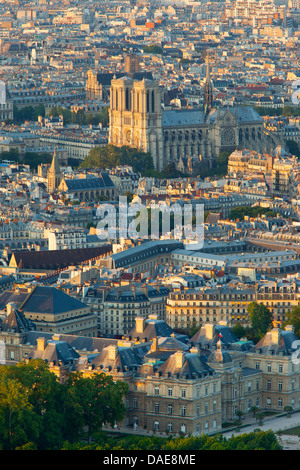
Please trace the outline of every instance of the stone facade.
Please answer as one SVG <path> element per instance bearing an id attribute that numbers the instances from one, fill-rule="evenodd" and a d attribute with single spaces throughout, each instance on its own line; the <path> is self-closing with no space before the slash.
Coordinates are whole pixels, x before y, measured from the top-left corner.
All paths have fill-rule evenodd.
<path id="1" fill-rule="evenodd" d="M 110 108 L 109 143 L 118 146 L 129 145 L 151 153 L 155 168 L 161 170 L 170 163 L 180 165 L 181 170 L 188 170 L 204 162 L 209 166 L 214 165 L 219 154 L 224 151 L 233 151 L 239 147 L 253 149 L 261 152 L 265 150 L 269 151 L 278 143 L 277 139 L 264 129 L 263 120 L 253 108 L 248 106 L 239 106 L 232 108 L 211 108 L 212 97 L 208 87 L 205 96 L 209 102 L 209 106 L 205 104 L 204 109 L 198 108 L 188 108 L 177 110 L 162 110 L 163 88 L 154 80 L 143 79 L 139 81 L 125 76 L 125 77 L 111 79 L 110 98 Z M 182 168 L 182 163 L 187 160 L 189 168 Z"/>

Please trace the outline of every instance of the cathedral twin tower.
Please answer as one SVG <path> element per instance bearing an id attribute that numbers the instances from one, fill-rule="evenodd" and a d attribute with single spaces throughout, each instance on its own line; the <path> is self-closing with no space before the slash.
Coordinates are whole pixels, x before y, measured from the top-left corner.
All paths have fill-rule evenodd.
<path id="1" fill-rule="evenodd" d="M 162 100 L 161 89 L 155 81 L 145 79 L 138 81 L 131 78 L 126 77 L 118 79 L 111 80 L 109 118 L 110 116 L 109 142 L 116 146 L 125 145 L 132 146 L 140 149 L 145 152 L 150 152 L 153 158 L 155 168 L 160 169 L 164 169 L 163 146 L 162 119 L 162 109 L 161 104 Z"/>

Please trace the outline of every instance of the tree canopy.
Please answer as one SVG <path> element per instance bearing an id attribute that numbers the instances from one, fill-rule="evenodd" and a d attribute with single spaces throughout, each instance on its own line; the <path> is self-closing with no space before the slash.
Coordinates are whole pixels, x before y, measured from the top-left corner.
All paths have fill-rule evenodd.
<path id="1" fill-rule="evenodd" d="M 284 326 L 290 325 L 294 326 L 294 332 L 297 337 L 300 338 L 300 305 L 296 306 L 297 307 L 292 308 L 292 310 L 287 313 L 286 320 L 284 324 Z"/>
<path id="2" fill-rule="evenodd" d="M 247 309 L 249 316 L 251 327 L 258 341 L 267 333 L 272 324 L 273 317 L 272 313 L 266 306 L 262 304 L 258 304 L 257 302 L 251 302 L 247 307 Z"/>
<path id="3" fill-rule="evenodd" d="M 153 160 L 151 154 L 143 152 L 138 149 L 127 146 L 117 147 L 111 144 L 107 144 L 106 146 L 92 148 L 89 153 L 80 166 L 83 168 L 94 168 L 109 169 L 121 165 L 127 165 L 132 166 L 134 171 L 142 174 L 147 171 L 154 169 Z"/>
<path id="4" fill-rule="evenodd" d="M 259 206 L 248 207 L 246 206 L 242 206 L 234 208 L 230 211 L 229 215 L 229 219 L 232 220 L 241 219 L 239 220 L 244 220 L 244 217 L 247 216 L 255 218 L 262 215 L 266 215 L 268 217 L 275 217 L 276 213 L 270 209 Z"/>
<path id="5" fill-rule="evenodd" d="M 60 449 L 64 441 L 73 442 L 79 440 L 82 435 L 84 425 L 88 427 L 88 435 L 95 431 L 101 430 L 102 424 L 107 423 L 113 424 L 123 419 L 125 414 L 125 407 L 123 403 L 123 398 L 127 393 L 127 384 L 120 381 L 114 382 L 111 376 L 103 374 L 95 374 L 87 379 L 78 373 L 73 373 L 65 384 L 61 384 L 45 362 L 38 359 L 26 363 L 22 362 L 12 366 L 4 365 L 0 366 L 0 450 L 13 450 L 17 448 L 29 447 L 39 450 Z"/>
<path id="6" fill-rule="evenodd" d="M 111 437 L 103 433 L 96 438 L 94 442 L 89 444 L 77 443 L 72 445 L 66 442 L 62 450 L 150 450 L 174 451 L 179 450 L 191 450 L 195 451 L 202 450 L 281 450 L 282 448 L 277 439 L 273 431 L 258 431 L 227 438 L 219 434 L 214 436 L 202 435 L 198 437 L 181 437 L 175 438 L 171 436 L 166 438 L 155 436 L 141 436 L 129 435 L 126 437 Z"/>

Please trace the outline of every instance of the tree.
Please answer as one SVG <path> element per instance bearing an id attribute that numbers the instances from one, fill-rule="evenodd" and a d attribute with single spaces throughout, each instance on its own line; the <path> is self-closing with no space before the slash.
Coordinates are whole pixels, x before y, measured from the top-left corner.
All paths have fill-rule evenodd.
<path id="1" fill-rule="evenodd" d="M 121 381 L 113 382 L 112 377 L 104 374 L 95 374 L 91 377 L 85 377 L 80 373 L 72 373 L 67 384 L 69 396 L 74 400 L 74 409 L 78 418 L 82 420 L 81 425 L 88 427 L 88 439 L 90 440 L 92 433 L 101 429 L 104 423 L 110 423 L 112 427 L 116 422 L 121 421 L 125 415 L 126 409 L 122 398 L 127 394 L 128 388 L 127 384 Z"/>
<path id="2" fill-rule="evenodd" d="M 287 139 L 286 144 L 288 148 L 289 153 L 296 156 L 296 157 L 300 157 L 300 150 L 299 146 L 297 142 L 293 140 L 288 140 Z"/>
<path id="3" fill-rule="evenodd" d="M 153 164 L 153 160 L 150 153 L 141 151 L 138 149 L 127 146 L 117 147 L 111 144 L 108 144 L 102 147 L 96 147 L 90 150 L 89 154 L 85 158 L 79 167 L 86 168 L 95 168 L 109 169 L 121 165 L 129 165 L 133 167 L 133 170 L 139 173 L 143 173 L 154 168 Z"/>
<path id="4" fill-rule="evenodd" d="M 276 213 L 270 209 L 259 206 L 248 207 L 246 206 L 240 206 L 231 210 L 229 214 L 229 219 L 232 220 L 238 220 L 236 219 L 244 220 L 244 217 L 247 216 L 255 218 L 262 215 L 266 215 L 268 217 L 275 217 Z"/>
<path id="5" fill-rule="evenodd" d="M 158 54 L 162 55 L 163 53 L 163 48 L 155 44 L 153 44 L 144 47 L 144 52 L 147 53 Z"/>
<path id="6" fill-rule="evenodd" d="M 246 329 L 239 323 L 238 323 L 232 328 L 232 332 L 239 338 L 246 336 Z"/>
<path id="7" fill-rule="evenodd" d="M 72 122 L 72 114 L 70 109 L 58 106 L 54 106 L 50 109 L 49 114 L 49 116 L 57 117 L 62 115 L 63 117 L 63 122 L 64 124 L 68 124 Z"/>
<path id="8" fill-rule="evenodd" d="M 287 313 L 286 321 L 284 322 L 284 326 L 291 325 L 294 327 L 294 332 L 297 337 L 300 338 L 300 305 L 297 306 L 292 309 L 292 310 Z"/>
<path id="9" fill-rule="evenodd" d="M 247 310 L 249 314 L 249 318 L 252 329 L 259 340 L 265 335 L 272 324 L 273 316 L 271 312 L 265 305 L 256 303 L 257 302 L 252 302 L 248 305 Z"/>

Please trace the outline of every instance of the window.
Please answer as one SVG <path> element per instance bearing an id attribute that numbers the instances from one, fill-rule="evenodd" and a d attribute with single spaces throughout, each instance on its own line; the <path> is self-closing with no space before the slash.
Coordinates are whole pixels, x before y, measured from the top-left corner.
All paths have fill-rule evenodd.
<path id="1" fill-rule="evenodd" d="M 248 382 L 248 392 L 251 392 L 251 382 Z"/>
<path id="2" fill-rule="evenodd" d="M 187 407 L 183 406 L 181 408 L 181 416 L 186 416 L 186 408 Z"/>
<path id="3" fill-rule="evenodd" d="M 205 403 L 205 414 L 209 413 L 208 412 L 208 403 Z"/>
<path id="4" fill-rule="evenodd" d="M 282 381 L 279 381 L 278 384 L 278 390 L 281 391 L 282 389 L 282 385 L 283 385 Z"/>
<path id="5" fill-rule="evenodd" d="M 181 390 L 181 397 L 184 398 L 186 397 L 186 389 L 184 388 L 182 389 Z"/>
<path id="6" fill-rule="evenodd" d="M 198 417 L 200 414 L 200 405 L 198 404 L 196 408 L 196 413 Z"/>
<path id="7" fill-rule="evenodd" d="M 159 412 L 159 403 L 155 403 L 154 407 L 154 411 L 157 415 Z"/>
<path id="8" fill-rule="evenodd" d="M 278 398 L 278 407 L 282 407 L 282 402 L 283 404 L 282 399 L 282 398 Z"/>
<path id="9" fill-rule="evenodd" d="M 170 403 L 168 406 L 168 414 L 172 414 L 173 410 L 173 407 Z"/>
<path id="10" fill-rule="evenodd" d="M 133 398 L 133 408 L 138 408 L 138 403 L 137 398 Z"/>
<path id="11" fill-rule="evenodd" d="M 256 362 L 255 367 L 257 370 L 260 368 L 260 362 L 258 362 L 260 361 Z"/>
<path id="12" fill-rule="evenodd" d="M 155 431 L 159 431 L 159 423 L 160 422 L 156 421 L 154 423 L 154 429 Z"/>
<path id="13" fill-rule="evenodd" d="M 267 363 L 267 371 L 270 372 L 271 372 L 271 363 Z"/>
<path id="14" fill-rule="evenodd" d="M 173 427 L 172 423 L 168 423 L 168 431 L 171 432 L 173 431 Z"/>
<path id="15" fill-rule="evenodd" d="M 172 388 L 168 388 L 168 396 L 172 396 Z"/>
<path id="16" fill-rule="evenodd" d="M 270 390 L 271 388 L 271 380 L 267 380 L 267 390 Z"/>
<path id="17" fill-rule="evenodd" d="M 157 386 L 155 386 L 154 390 L 154 394 L 157 395 L 159 395 L 159 387 Z"/>
<path id="18" fill-rule="evenodd" d="M 283 364 L 280 363 L 278 366 L 278 369 L 279 373 L 282 373 L 283 369 Z"/>

